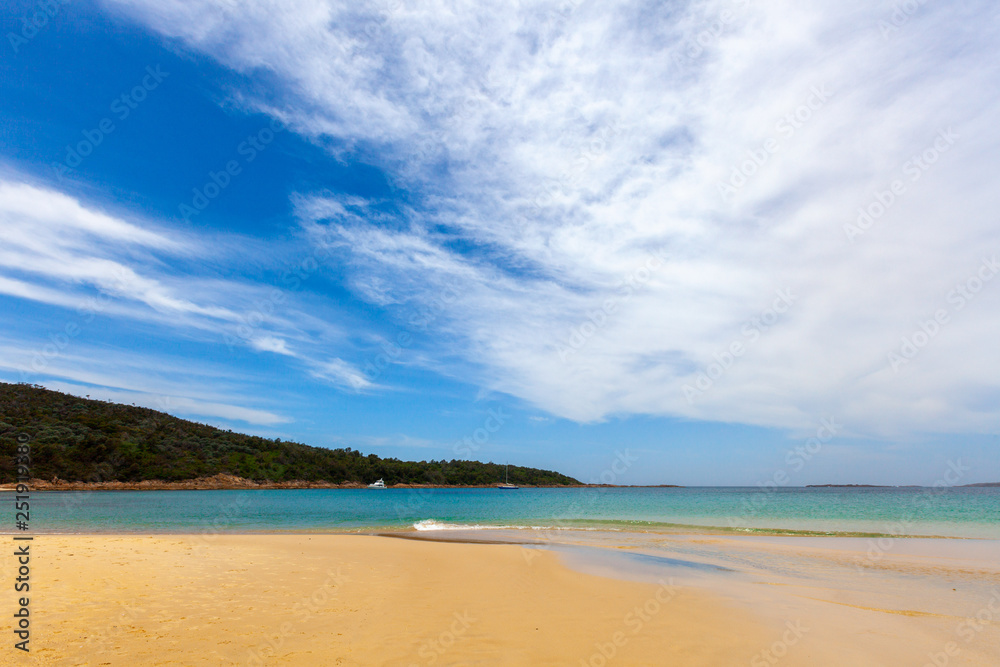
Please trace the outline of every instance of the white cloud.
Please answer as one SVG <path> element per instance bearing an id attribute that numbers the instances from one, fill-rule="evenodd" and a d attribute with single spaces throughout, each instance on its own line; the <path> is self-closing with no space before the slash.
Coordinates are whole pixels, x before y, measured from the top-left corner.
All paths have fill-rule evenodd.
<path id="1" fill-rule="evenodd" d="M 30 381 L 58 391 L 96 399 L 135 404 L 182 416 L 192 415 L 242 421 L 257 425 L 271 425 L 293 421 L 287 416 L 245 405 L 256 401 L 246 395 L 254 382 L 254 377 L 232 373 L 219 363 L 206 361 L 196 364 L 178 358 L 160 358 L 149 353 L 118 350 L 110 353 L 105 346 L 93 346 L 59 331 L 44 342 L 31 347 L 7 337 L 0 337 L 0 369 L 9 381 Z"/>
<path id="2" fill-rule="evenodd" d="M 314 235 L 332 229 L 353 269 L 350 284 L 372 303 L 418 308 L 441 305 L 433 329 L 460 352 L 482 385 L 522 397 L 555 414 L 585 421 L 617 413 L 663 414 L 798 428 L 833 413 L 857 432 L 886 433 L 915 430 L 996 431 L 1000 408 L 981 399 L 998 394 L 1000 281 L 989 285 L 959 311 L 947 294 L 1000 248 L 999 192 L 992 184 L 1000 135 L 994 71 L 1000 44 L 991 4 L 924 5 L 896 30 L 884 31 L 892 6 L 862 2 L 547 3 L 402 4 L 387 13 L 370 4 L 264 0 L 235 10 L 222 1 L 107 0 L 146 24 L 242 72 L 269 71 L 281 84 L 266 101 L 247 102 L 286 119 L 298 131 L 351 156 L 378 162 L 416 204 L 372 225 L 375 208 L 321 194 L 299 199 L 304 224 Z M 912 362 L 893 372 L 886 356 L 940 308 L 950 321 Z M 745 353 L 689 403 L 683 391 L 735 342 L 744 343 Z M 888 191 L 896 179 L 902 188 L 884 214 L 851 243 L 843 228 Z M 766 311 L 783 288 L 796 294 L 794 304 L 754 339 L 743 328 Z M 650 251 L 663 248 L 671 259 L 644 274 Z M 926 154 L 927 169 L 906 162 Z M 615 313 L 595 314 L 608 301 Z M 585 343 L 566 356 L 574 338 Z M 939 132 L 953 138 L 945 151 Z"/>
<path id="3" fill-rule="evenodd" d="M 357 390 L 368 389 L 374 386 L 363 374 L 360 370 L 350 363 L 339 358 L 334 358 L 317 364 L 311 372 L 314 377 L 330 381 L 341 386 Z"/>
<path id="4" fill-rule="evenodd" d="M 294 352 L 288 348 L 286 339 L 270 336 L 263 336 L 251 339 L 249 343 L 252 348 L 259 351 L 270 352 L 290 356 L 296 356 Z"/>
<path id="5" fill-rule="evenodd" d="M 69 320 L 91 322 L 95 316 L 111 316 L 166 325 L 175 329 L 199 331 L 213 340 L 291 355 L 288 339 L 309 343 L 312 338 L 342 338 L 341 330 L 316 312 L 309 312 L 275 285 L 220 278 L 205 261 L 196 270 L 184 262 L 205 246 L 213 248 L 212 264 L 231 275 L 241 273 L 242 265 L 256 251 L 251 240 L 234 237 L 183 237 L 175 231 L 145 229 L 139 222 L 101 213 L 92 206 L 56 190 L 0 177 L 0 293 L 76 311 Z M 276 248 L 271 243 L 264 258 L 279 266 L 283 255 L 302 248 Z"/>
<path id="6" fill-rule="evenodd" d="M 231 275 L 239 275 L 252 249 L 239 243 L 240 253 L 232 252 L 233 239 L 182 238 L 177 232 L 153 230 L 133 217 L 109 215 L 60 191 L 0 177 L 0 294 L 58 307 L 62 315 L 40 317 L 28 308 L 7 329 L 0 348 L 0 367 L 15 372 L 19 381 L 86 383 L 95 395 L 129 395 L 137 403 L 163 410 L 270 425 L 290 421 L 274 413 L 229 402 L 235 382 L 218 371 L 203 377 L 204 360 L 174 350 L 175 344 L 205 343 L 213 362 L 224 343 L 230 355 L 244 347 L 299 358 L 310 364 L 311 355 L 329 356 L 331 346 L 347 344 L 339 325 L 332 324 L 331 308 L 318 308 L 308 302 L 308 295 L 292 295 L 270 284 L 221 278 L 202 262 L 193 271 L 187 263 L 194 248 L 213 246 L 212 262 Z M 135 353 L 135 343 L 122 345 L 118 338 L 146 340 L 142 353 Z M 281 259 L 272 247 L 270 259 L 280 266 Z M 190 387 L 195 377 L 203 384 L 198 392 Z M 254 379 L 245 377 L 238 382 L 250 386 Z"/>
<path id="7" fill-rule="evenodd" d="M 129 256 L 129 248 L 151 249 L 176 253 L 185 251 L 185 243 L 85 207 L 76 200 L 60 192 L 17 182 L 0 181 L 0 270 L 57 283 L 73 288 L 78 285 L 89 286 L 115 298 L 140 302 L 157 313 L 203 316 L 216 319 L 235 320 L 236 314 L 224 308 L 196 304 L 178 295 L 177 290 L 129 265 L 128 261 L 139 262 Z M 27 289 L 25 283 L 10 276 L 2 283 L 7 293 L 65 306 L 67 301 L 51 289 Z"/>
<path id="8" fill-rule="evenodd" d="M 62 193 L 21 182 L 0 182 L 0 215 L 7 224 L 3 227 L 4 239 L 24 247 L 30 247 L 42 252 L 48 244 L 72 246 L 85 236 L 95 237 L 115 243 L 136 245 L 174 251 L 186 250 L 186 244 L 154 231 L 149 230 L 83 206 L 76 200 Z M 58 234 L 38 234 L 39 228 L 54 229 Z"/>
<path id="9" fill-rule="evenodd" d="M 209 417 L 233 421 L 240 421 L 255 425 L 268 426 L 292 422 L 290 418 L 267 411 L 235 405 L 197 400 L 185 397 L 160 394 L 151 394 L 77 385 L 61 382 L 48 382 L 43 385 L 53 390 L 95 400 L 109 400 L 116 403 L 131 404 L 177 415 Z"/>

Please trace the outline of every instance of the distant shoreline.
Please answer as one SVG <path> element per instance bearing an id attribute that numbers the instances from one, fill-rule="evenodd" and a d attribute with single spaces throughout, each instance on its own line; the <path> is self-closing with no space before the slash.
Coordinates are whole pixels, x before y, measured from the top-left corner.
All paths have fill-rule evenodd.
<path id="1" fill-rule="evenodd" d="M 27 486 L 33 491 L 133 491 L 206 490 L 268 490 L 327 489 L 367 489 L 368 485 L 357 482 L 334 483 L 322 481 L 307 481 L 301 480 L 285 482 L 257 481 L 231 475 L 220 474 L 210 477 L 176 481 L 148 480 L 137 482 L 107 481 L 101 482 L 88 482 L 32 479 Z M 521 485 L 522 488 L 684 488 L 676 485 L 657 485 L 630 487 L 600 484 L 578 484 L 574 485 Z M 410 484 L 393 484 L 385 487 L 389 489 L 441 489 L 464 488 L 493 488 L 496 484 L 469 485 Z M 0 491 L 15 491 L 16 483 L 0 484 Z"/>
<path id="2" fill-rule="evenodd" d="M 32 479 L 27 486 L 33 491 L 159 491 L 192 490 L 240 490 L 367 489 L 369 485 L 358 482 L 335 483 L 324 481 L 297 480 L 284 482 L 256 481 L 232 475 L 219 474 L 214 476 L 178 481 L 148 480 L 133 482 L 114 481 L 90 482 Z M 520 484 L 522 489 L 539 488 L 620 488 L 624 489 L 657 488 L 701 488 L 670 484 L 652 485 L 575 484 L 557 485 L 536 485 Z M 814 484 L 797 487 L 785 487 L 810 489 L 831 488 L 880 489 L 907 489 L 936 488 L 919 485 L 822 484 Z M 387 485 L 386 489 L 461 489 L 494 488 L 495 484 L 468 485 L 418 484 L 399 483 Z M 945 488 L 1000 488 L 1000 482 L 970 484 Z M 14 492 L 17 483 L 0 483 L 0 492 Z M 714 488 L 752 488 L 748 487 L 711 487 Z"/>

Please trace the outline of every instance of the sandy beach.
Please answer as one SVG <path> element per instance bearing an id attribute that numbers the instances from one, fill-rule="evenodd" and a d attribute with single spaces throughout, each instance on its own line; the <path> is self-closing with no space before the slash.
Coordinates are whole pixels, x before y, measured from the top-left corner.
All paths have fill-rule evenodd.
<path id="1" fill-rule="evenodd" d="M 527 559 L 521 546 L 452 544 L 362 536 L 296 536 L 252 535 L 219 537 L 205 550 L 185 536 L 128 537 L 54 536 L 35 540 L 37 597 L 32 610 L 37 620 L 32 658 L 40 664 L 282 664 L 293 665 L 566 664 L 589 660 L 600 644 L 614 646 L 618 663 L 655 664 L 658 656 L 685 655 L 698 664 L 726 664 L 753 650 L 769 636 L 766 627 L 705 594 L 580 574 L 563 567 L 555 554 L 535 551 Z M 721 622 L 729 629 L 724 636 L 717 631 Z M 702 640 L 718 634 L 718 642 Z"/>
<path id="2" fill-rule="evenodd" d="M 700 551 L 703 568 L 629 567 L 613 558 L 636 550 L 624 540 L 614 548 L 479 544 L 359 535 L 217 535 L 208 540 L 195 536 L 42 535 L 32 542 L 32 651 L 23 664 L 82 665 L 496 665 L 912 665 L 935 664 L 930 656 L 941 654 L 939 665 L 995 665 L 998 636 L 996 623 L 960 627 L 976 614 L 958 600 L 990 610 L 991 578 L 1000 590 L 1000 575 L 984 561 L 977 564 L 907 552 L 888 555 L 856 589 L 829 581 L 830 571 L 849 566 L 852 546 L 834 550 L 809 542 L 667 537 L 679 550 Z M 789 572 L 782 578 L 754 575 L 754 559 L 768 552 Z M 885 567 L 916 576 L 911 590 L 883 590 Z M 714 566 L 714 553 L 747 561 L 746 572 Z M 821 575 L 811 582 L 788 563 L 810 562 Z M 951 577 L 964 578 L 971 587 L 946 586 Z M 12 577 L 11 559 L 3 560 L 3 577 Z M 13 592 L 6 591 L 4 609 L 14 606 Z M 941 599 L 935 591 L 949 589 L 955 599 Z M 991 612 L 1000 618 L 1000 593 Z"/>
<path id="3" fill-rule="evenodd" d="M 1000 186 L 1000 0 L 848 2 L 685 1 L 3 0 L 0 93 L 0 667 L 1000 667 Z"/>

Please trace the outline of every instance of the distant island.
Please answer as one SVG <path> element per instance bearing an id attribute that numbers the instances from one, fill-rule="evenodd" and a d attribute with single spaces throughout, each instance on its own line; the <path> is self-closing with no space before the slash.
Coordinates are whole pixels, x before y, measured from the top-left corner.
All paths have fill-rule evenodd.
<path id="1" fill-rule="evenodd" d="M 806 485 L 805 488 L 918 488 L 918 485 L 905 485 L 901 486 L 893 485 L 882 485 L 860 484 L 815 484 L 811 485 Z"/>
<path id="2" fill-rule="evenodd" d="M 805 488 L 932 488 L 919 485 L 881 485 L 859 484 L 815 484 L 813 485 L 806 485 Z M 997 487 L 1000 487 L 1000 482 L 994 482 L 992 483 L 980 483 L 963 485 L 949 488 Z"/>
<path id="3" fill-rule="evenodd" d="M 30 436 L 32 485 L 38 490 L 101 489 L 107 490 L 138 489 L 359 488 L 382 477 L 387 485 L 421 487 L 491 486 L 504 478 L 504 465 L 463 460 L 414 462 L 363 454 L 351 448 L 331 449 L 237 433 L 174 417 L 151 409 L 75 397 L 35 385 L 0 383 L 0 485 L 16 481 L 14 459 L 17 433 Z M 521 486 L 585 486 L 577 480 L 557 472 L 510 465 L 509 480 Z"/>

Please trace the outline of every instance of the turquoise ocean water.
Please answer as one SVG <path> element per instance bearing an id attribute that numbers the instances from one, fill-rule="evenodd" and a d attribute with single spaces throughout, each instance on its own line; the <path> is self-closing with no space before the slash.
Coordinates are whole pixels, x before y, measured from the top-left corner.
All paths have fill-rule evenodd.
<path id="1" fill-rule="evenodd" d="M 281 490 L 82 492 L 51 492 L 31 494 L 31 526 L 33 532 L 260 532 L 482 529 L 509 528 L 552 530 L 575 528 L 639 531 L 701 531 L 709 527 L 736 534 L 805 531 L 815 533 L 1000 538 L 1000 488 L 781 488 L 769 491 L 758 488 L 626 488 L 497 490 L 493 489 Z"/>

